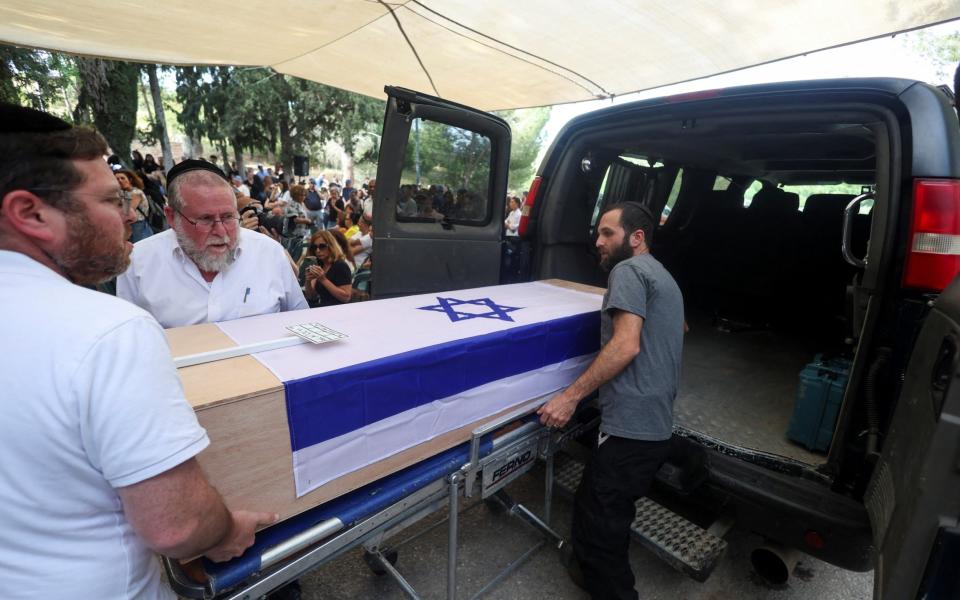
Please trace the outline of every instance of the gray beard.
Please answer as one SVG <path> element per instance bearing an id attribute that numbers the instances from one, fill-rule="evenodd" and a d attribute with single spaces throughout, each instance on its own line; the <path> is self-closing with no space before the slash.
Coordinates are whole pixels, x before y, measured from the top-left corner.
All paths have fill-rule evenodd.
<path id="1" fill-rule="evenodd" d="M 228 252 L 218 257 L 208 255 L 205 250 L 200 248 L 196 245 L 185 235 L 184 235 L 179 227 L 175 227 L 174 230 L 177 238 L 178 244 L 183 252 L 194 262 L 201 271 L 208 272 L 219 272 L 223 270 L 235 260 L 235 251 L 239 241 L 239 230 L 238 236 L 229 247 Z M 208 241 L 229 242 L 229 236 L 220 239 L 216 238 L 208 238 Z"/>

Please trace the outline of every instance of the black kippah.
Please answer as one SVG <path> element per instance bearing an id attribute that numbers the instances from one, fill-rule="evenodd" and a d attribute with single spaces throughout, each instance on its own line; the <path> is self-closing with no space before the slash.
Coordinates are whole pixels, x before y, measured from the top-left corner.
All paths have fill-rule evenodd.
<path id="1" fill-rule="evenodd" d="M 27 133 L 48 133 L 70 129 L 72 125 L 58 118 L 38 110 L 4 102 L 0 104 L 0 134 Z"/>
<path id="2" fill-rule="evenodd" d="M 215 165 L 204 160 L 196 159 L 189 159 L 181 162 L 172 167 L 166 175 L 168 188 L 176 178 L 190 171 L 203 170 L 214 173 L 229 183 L 227 176 Z"/>

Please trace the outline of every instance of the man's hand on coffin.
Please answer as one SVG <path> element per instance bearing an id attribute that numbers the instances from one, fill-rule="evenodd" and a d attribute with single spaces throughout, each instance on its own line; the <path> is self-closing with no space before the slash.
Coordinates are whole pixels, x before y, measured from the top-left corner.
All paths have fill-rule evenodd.
<path id="1" fill-rule="evenodd" d="M 613 335 L 584 373 L 567 388 L 553 398 L 538 410 L 543 425 L 550 427 L 562 427 L 569 421 L 579 402 L 601 386 L 616 377 L 640 353 L 640 341 L 644 318 L 626 311 L 613 309 Z"/>
<path id="2" fill-rule="evenodd" d="M 125 515 L 136 533 L 152 550 L 171 558 L 192 558 L 222 545 L 237 527 L 235 518 L 225 506 L 219 493 L 209 482 L 195 459 L 190 459 L 164 472 L 140 482 L 117 489 Z"/>
<path id="3" fill-rule="evenodd" d="M 543 425 L 552 428 L 560 428 L 566 425 L 574 413 L 579 400 L 569 392 L 569 388 L 555 396 L 537 411 L 540 416 L 540 420 Z"/>
<path id="4" fill-rule="evenodd" d="M 205 552 L 205 556 L 216 562 L 224 562 L 242 555 L 244 551 L 254 543 L 257 529 L 277 522 L 279 515 L 272 513 L 267 513 L 239 510 L 231 511 L 232 525 L 226 537 L 214 547 Z"/>

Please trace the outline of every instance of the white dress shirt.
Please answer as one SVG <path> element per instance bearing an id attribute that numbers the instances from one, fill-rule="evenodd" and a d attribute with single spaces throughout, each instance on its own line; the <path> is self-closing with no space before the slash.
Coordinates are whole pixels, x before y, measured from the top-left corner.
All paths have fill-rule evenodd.
<path id="1" fill-rule="evenodd" d="M 200 453 L 210 441 L 184 396 L 164 334 L 154 318 L 136 306 L 113 297 L 74 285 L 47 267 L 18 252 L 0 251 L 0 306 L 8 316 L 0 336 L 0 415 L 0 566 L 0 596 L 5 600 L 33 598 L 175 599 L 172 590 L 162 582 L 158 561 L 127 519 L 116 488 L 133 485 L 163 473 Z"/>
<path id="2" fill-rule="evenodd" d="M 206 282 L 197 266 L 179 247 L 174 230 L 169 229 L 135 244 L 129 268 L 117 279 L 117 296 L 130 301 L 148 311 L 166 328 L 210 322 L 218 322 L 262 314 L 307 309 L 308 305 L 285 252 L 278 242 L 260 233 L 241 228 L 238 232 L 239 240 L 234 262 L 217 274 L 213 281 Z"/>

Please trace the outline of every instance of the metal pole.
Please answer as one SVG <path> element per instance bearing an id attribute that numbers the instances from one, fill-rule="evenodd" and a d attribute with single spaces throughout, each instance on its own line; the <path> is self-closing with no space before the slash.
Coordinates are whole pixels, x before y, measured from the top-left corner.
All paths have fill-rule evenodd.
<path id="1" fill-rule="evenodd" d="M 377 562 L 395 581 L 399 585 L 406 596 L 413 600 L 419 600 L 420 597 L 412 586 L 386 558 L 380 551 L 370 554 Z"/>
<path id="2" fill-rule="evenodd" d="M 458 483 L 459 479 L 457 473 L 454 473 L 449 476 L 449 505 L 448 548 L 447 599 L 454 600 L 456 595 L 457 546 L 458 532 Z"/>
<path id="3" fill-rule="evenodd" d="M 548 442 L 548 454 L 545 465 L 546 472 L 545 475 L 545 484 L 543 517 L 545 522 L 549 525 L 551 520 L 552 500 L 552 492 L 554 484 L 554 460 L 555 454 L 552 447 L 552 440 Z"/>
<path id="4" fill-rule="evenodd" d="M 421 180 L 420 163 L 420 119 L 416 118 L 414 121 L 414 129 L 415 137 L 414 135 L 415 147 L 415 170 L 416 184 L 419 185 Z"/>

